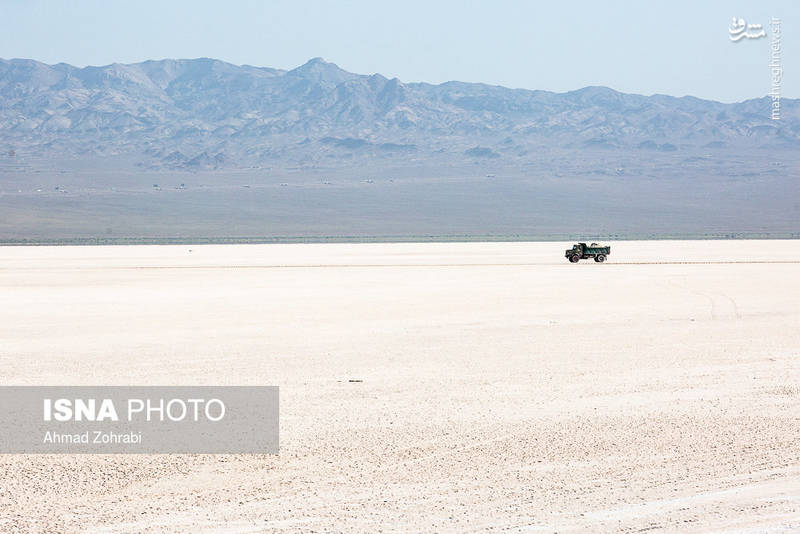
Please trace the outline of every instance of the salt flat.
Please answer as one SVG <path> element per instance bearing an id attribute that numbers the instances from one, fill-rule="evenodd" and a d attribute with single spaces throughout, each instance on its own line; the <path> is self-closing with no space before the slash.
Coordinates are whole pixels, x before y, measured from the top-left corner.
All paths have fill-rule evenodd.
<path id="1" fill-rule="evenodd" d="M 0 532 L 190 533 L 313 532 L 791 532 L 800 530 L 800 245 L 797 241 L 631 241 L 614 243 L 608 264 L 569 264 L 562 256 L 569 243 L 371 244 L 0 248 L 0 378 L 3 384 L 146 385 L 279 385 L 281 389 L 281 455 L 0 456 Z"/>

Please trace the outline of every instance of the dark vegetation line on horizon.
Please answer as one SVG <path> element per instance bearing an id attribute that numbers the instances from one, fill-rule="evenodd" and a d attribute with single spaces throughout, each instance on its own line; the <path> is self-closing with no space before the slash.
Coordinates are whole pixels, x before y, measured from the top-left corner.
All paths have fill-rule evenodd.
<path id="1" fill-rule="evenodd" d="M 584 235 L 574 234 L 552 235 L 458 235 L 436 236 L 380 236 L 278 237 L 199 237 L 191 238 L 169 237 L 115 237 L 38 239 L 0 239 L 0 246 L 59 246 L 180 245 L 261 244 L 314 244 L 337 243 L 426 243 L 491 242 L 531 242 L 594 241 L 653 241 L 676 240 L 791 240 L 800 239 L 800 232 L 768 233 L 745 232 L 741 233 L 678 234 L 648 235 L 627 234 L 615 235 Z"/>

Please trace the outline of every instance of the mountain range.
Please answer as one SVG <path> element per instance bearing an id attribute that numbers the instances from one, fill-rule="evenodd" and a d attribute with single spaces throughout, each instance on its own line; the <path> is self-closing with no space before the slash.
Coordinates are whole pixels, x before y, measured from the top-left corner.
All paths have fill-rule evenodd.
<path id="1" fill-rule="evenodd" d="M 126 156 L 145 169 L 202 169 L 247 168 L 276 165 L 353 165 L 362 160 L 395 161 L 424 158 L 466 162 L 495 160 L 513 164 L 534 160 L 547 148 L 628 150 L 665 153 L 730 149 L 796 150 L 800 145 L 800 100 L 782 99 L 780 120 L 771 120 L 771 100 L 767 97 L 729 104 L 689 97 L 625 94 L 606 87 L 589 87 L 565 93 L 508 88 L 476 83 L 449 82 L 440 84 L 408 83 L 378 75 L 353 74 L 317 57 L 292 70 L 234 65 L 211 58 L 155 61 L 80 68 L 62 63 L 50 65 L 27 59 L 0 60 L 0 135 L 2 154 L 93 159 Z"/>

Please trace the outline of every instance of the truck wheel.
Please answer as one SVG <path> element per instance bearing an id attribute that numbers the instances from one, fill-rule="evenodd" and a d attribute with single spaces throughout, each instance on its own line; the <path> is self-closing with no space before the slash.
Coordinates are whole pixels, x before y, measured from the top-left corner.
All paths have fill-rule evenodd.
<path id="1" fill-rule="evenodd" d="M 606 258 L 607 257 L 603 254 L 597 254 L 599 255 L 595 256 L 595 261 L 598 262 L 604 262 Z"/>
<path id="2" fill-rule="evenodd" d="M 578 255 L 573 255 L 569 257 L 569 261 L 572 263 L 577 263 L 579 260 L 580 259 Z"/>

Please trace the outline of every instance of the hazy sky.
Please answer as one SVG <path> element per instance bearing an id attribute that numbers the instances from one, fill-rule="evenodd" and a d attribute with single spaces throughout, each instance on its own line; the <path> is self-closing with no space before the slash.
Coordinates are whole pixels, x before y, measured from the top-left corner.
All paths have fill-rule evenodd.
<path id="1" fill-rule="evenodd" d="M 235 63 L 291 69 L 318 55 L 349 71 L 369 74 L 377 72 L 406 81 L 441 82 L 451 80 L 482 82 L 520 88 L 566 91 L 589 85 L 603 85 L 627 92 L 647 94 L 693 95 L 728 102 L 763 96 L 770 92 L 770 37 L 730 42 L 728 31 L 733 16 L 763 25 L 769 34 L 771 16 L 782 19 L 782 96 L 800 98 L 800 1 L 785 0 L 743 1 L 527 1 L 409 0 L 389 2 L 379 0 L 335 1 L 88 0 L 84 1 L 0 0 L 0 58 L 27 57 L 50 63 L 64 62 L 79 66 L 138 61 L 146 59 L 212 57 Z"/>

